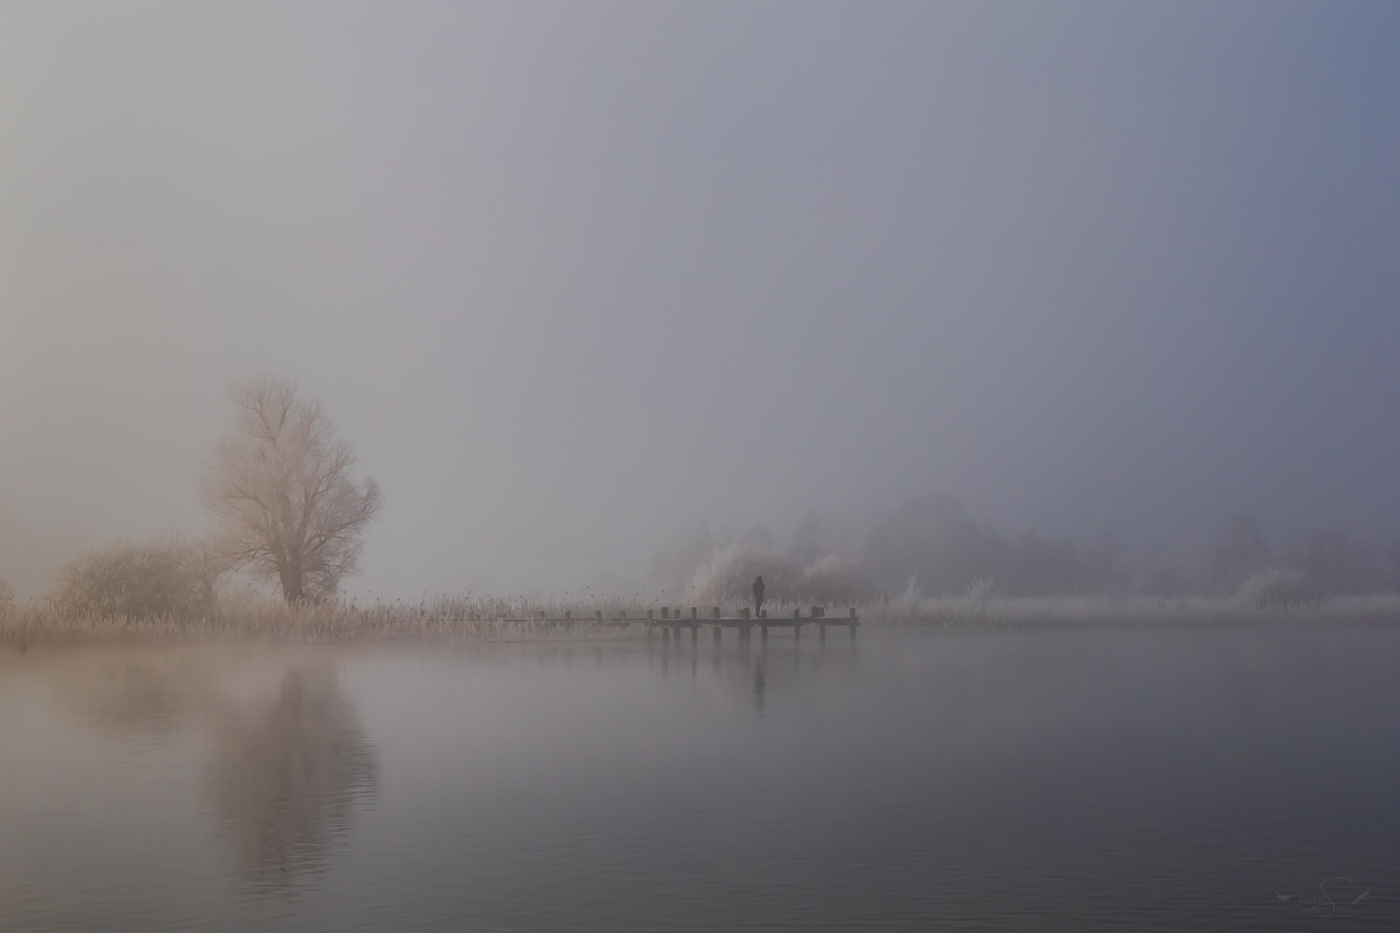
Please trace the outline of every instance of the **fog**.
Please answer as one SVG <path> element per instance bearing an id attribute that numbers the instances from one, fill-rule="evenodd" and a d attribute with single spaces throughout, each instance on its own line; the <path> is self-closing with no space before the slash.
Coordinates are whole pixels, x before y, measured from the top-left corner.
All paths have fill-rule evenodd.
<path id="1" fill-rule="evenodd" d="M 762 523 L 784 548 L 807 510 L 853 541 L 910 498 L 945 492 L 1004 535 L 1116 536 L 1148 554 L 1209 544 L 1238 509 L 1256 515 L 1270 534 L 1342 520 L 1380 541 L 1400 532 L 1400 438 L 1394 408 L 1400 384 L 1400 7 L 1360 3 L 607 5 L 36 3 L 0 7 L 0 574 L 27 598 L 82 549 L 174 529 L 203 531 L 198 475 L 229 422 L 228 385 L 261 372 L 292 378 L 321 400 L 386 496 L 350 594 L 559 591 L 640 582 L 657 547 L 702 521 L 720 538 Z"/>

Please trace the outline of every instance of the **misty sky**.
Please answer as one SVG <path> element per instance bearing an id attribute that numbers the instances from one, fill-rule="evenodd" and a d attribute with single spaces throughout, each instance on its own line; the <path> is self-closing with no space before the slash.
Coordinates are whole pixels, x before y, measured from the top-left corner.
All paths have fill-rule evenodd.
<path id="1" fill-rule="evenodd" d="M 324 401 L 387 497 L 350 592 L 413 597 L 425 592 L 580 587 L 604 569 L 639 577 L 658 542 L 703 518 L 717 531 L 763 522 L 782 538 L 808 507 L 855 528 L 911 496 L 942 489 L 1005 532 L 1091 535 L 1108 526 L 1147 546 L 1213 536 L 1234 508 L 1253 510 L 1269 530 L 1345 517 L 1378 536 L 1400 532 L 1400 5 L 1392 3 L 815 4 L 45 3 L 0 3 L 0 562 L 0 574 L 29 596 L 77 549 L 174 527 L 202 531 L 197 475 L 228 419 L 227 384 L 257 373 L 287 375 Z"/>

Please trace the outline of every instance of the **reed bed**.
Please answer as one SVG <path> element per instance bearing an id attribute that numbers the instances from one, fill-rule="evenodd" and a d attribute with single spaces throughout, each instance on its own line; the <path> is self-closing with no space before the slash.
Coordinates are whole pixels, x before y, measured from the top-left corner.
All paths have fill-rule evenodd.
<path id="1" fill-rule="evenodd" d="M 983 599 L 962 597 L 906 598 L 870 605 L 861 610 L 863 624 L 891 628 L 1006 629 L 1069 626 L 1114 626 L 1279 624 L 1294 623 L 1343 624 L 1378 622 L 1400 623 L 1400 594 L 1336 597 L 1289 606 L 1260 607 L 1243 598 L 1194 596 L 1169 599 L 1131 596 L 993 597 Z"/>
<path id="2" fill-rule="evenodd" d="M 248 593 L 221 599 L 215 612 L 198 618 L 105 616 L 60 609 L 44 602 L 0 607 L 0 641 L 15 646 L 72 643 L 190 643 L 221 642 L 336 643 L 415 639 L 464 639 L 490 641 L 521 641 L 642 638 L 647 634 L 647 610 L 660 614 L 661 603 L 631 599 L 557 599 L 442 596 L 417 601 L 339 602 L 290 606 L 281 601 Z M 942 598 L 906 598 L 855 607 L 866 630 L 989 630 L 1091 626 L 1126 627 L 1293 623 L 1304 624 L 1400 623 L 1400 595 L 1336 597 L 1292 608 L 1257 608 L 1237 598 L 1195 597 L 1168 600 L 1142 597 Z M 770 607 L 771 618 L 790 617 L 795 607 L 807 618 L 811 607 L 779 603 Z M 835 623 L 848 614 L 847 607 L 826 608 Z M 711 607 L 698 607 L 701 625 L 710 614 Z M 722 607 L 724 616 L 736 615 L 738 607 Z M 691 607 L 679 608 L 687 618 Z"/>
<path id="3" fill-rule="evenodd" d="M 213 613 L 196 617 L 99 615 L 39 603 L 0 610 L 0 641 L 22 644 L 69 642 L 197 642 L 216 641 L 339 642 L 423 638 L 464 638 L 488 640 L 535 640 L 565 638 L 617 638 L 644 635 L 645 609 L 595 601 L 584 608 L 546 600 L 461 597 L 437 597 L 420 601 L 332 602 L 291 606 L 277 599 L 242 594 L 221 600 Z M 603 623 L 596 621 L 596 612 L 603 611 Z"/>
<path id="4" fill-rule="evenodd" d="M 417 601 L 346 601 L 293 605 L 255 593 L 239 592 L 221 597 L 214 612 L 198 616 L 153 615 L 135 616 L 83 612 L 49 601 L 0 608 L 0 641 L 16 645 L 104 642 L 195 643 L 215 641 L 256 641 L 297 643 L 370 641 L 421 638 L 446 638 L 506 641 L 642 638 L 647 634 L 648 610 L 659 619 L 663 605 L 688 616 L 691 610 L 659 601 L 587 597 L 548 599 L 526 597 L 440 596 Z M 792 608 L 778 603 L 773 614 L 791 615 Z M 711 608 L 699 609 L 702 618 L 710 616 Z M 726 611 L 737 615 L 736 606 Z"/>

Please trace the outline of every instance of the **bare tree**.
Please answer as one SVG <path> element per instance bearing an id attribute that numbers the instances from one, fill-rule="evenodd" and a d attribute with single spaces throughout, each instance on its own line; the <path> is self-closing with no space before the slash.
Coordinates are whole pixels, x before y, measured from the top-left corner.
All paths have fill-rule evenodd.
<path id="1" fill-rule="evenodd" d="M 238 409 L 234 433 L 221 441 L 205 478 L 204 501 L 220 527 L 219 546 L 234 568 L 247 568 L 260 576 L 277 579 L 287 602 L 333 597 L 342 578 L 357 571 L 363 532 L 380 508 L 382 497 L 378 484 L 370 478 L 357 485 L 350 476 L 355 462 L 353 448 L 338 435 L 320 401 L 299 399 L 292 380 L 264 377 L 236 385 L 230 393 Z"/>

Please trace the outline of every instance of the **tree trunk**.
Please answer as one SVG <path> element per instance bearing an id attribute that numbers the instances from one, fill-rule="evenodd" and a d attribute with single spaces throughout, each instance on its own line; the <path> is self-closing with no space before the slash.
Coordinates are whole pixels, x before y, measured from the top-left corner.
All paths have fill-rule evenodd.
<path id="1" fill-rule="evenodd" d="M 289 604 L 293 604 L 304 599 L 301 562 L 299 554 L 295 554 L 278 563 L 278 571 L 281 585 L 285 600 Z"/>

